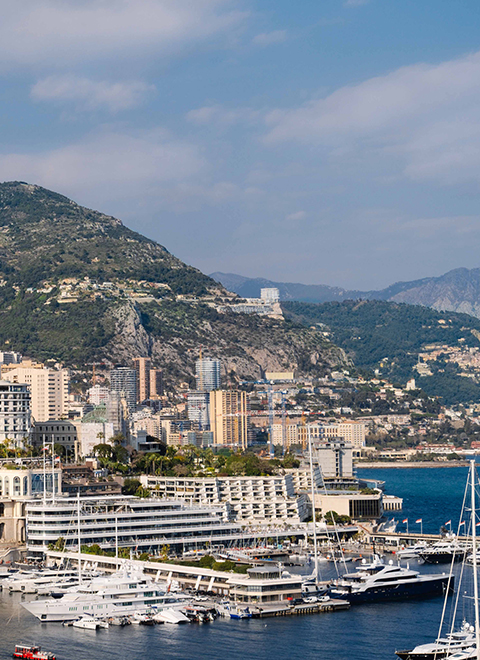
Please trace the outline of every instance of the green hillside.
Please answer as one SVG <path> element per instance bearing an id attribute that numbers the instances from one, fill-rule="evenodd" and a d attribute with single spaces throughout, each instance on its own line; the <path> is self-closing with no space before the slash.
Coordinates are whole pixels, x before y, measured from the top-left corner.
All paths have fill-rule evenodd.
<path id="1" fill-rule="evenodd" d="M 429 394 L 443 397 L 445 403 L 478 402 L 480 398 L 480 379 L 473 370 L 468 376 L 461 376 L 466 370 L 448 358 L 448 349 L 459 348 L 480 348 L 480 320 L 469 315 L 450 312 L 438 312 L 425 307 L 381 301 L 347 301 L 340 303 L 315 304 L 290 302 L 281 304 L 288 318 L 307 325 L 316 327 L 330 333 L 330 339 L 346 351 L 358 367 L 373 371 L 378 368 L 380 374 L 395 382 L 405 384 L 407 380 L 414 377 L 421 388 Z M 449 347 L 435 360 L 427 360 L 431 375 L 421 376 L 415 368 L 419 354 L 429 350 L 430 345 Z"/>
<path id="2" fill-rule="evenodd" d="M 34 185 L 18 182 L 0 183 L 0 350 L 16 350 L 39 360 L 53 359 L 83 370 L 94 361 L 130 363 L 136 355 L 150 356 L 156 366 L 164 368 L 166 380 L 190 379 L 200 350 L 220 358 L 230 379 L 259 378 L 264 370 L 292 370 L 319 376 L 346 362 L 344 353 L 324 338 L 320 332 L 308 329 L 298 322 L 234 314 L 227 305 L 236 297 L 215 281 L 172 255 L 161 245 L 127 228 L 117 219 L 83 207 L 63 196 Z"/>

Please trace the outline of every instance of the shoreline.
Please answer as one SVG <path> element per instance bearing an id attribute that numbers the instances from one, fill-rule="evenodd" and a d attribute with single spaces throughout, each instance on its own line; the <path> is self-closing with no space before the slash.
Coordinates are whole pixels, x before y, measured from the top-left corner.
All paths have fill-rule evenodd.
<path id="1" fill-rule="evenodd" d="M 466 461 L 450 461 L 446 462 L 438 461 L 410 461 L 384 462 L 380 461 L 372 462 L 358 462 L 354 463 L 354 468 L 359 469 L 398 468 L 404 469 L 409 468 L 445 468 L 468 467 L 470 461 L 464 460 Z"/>

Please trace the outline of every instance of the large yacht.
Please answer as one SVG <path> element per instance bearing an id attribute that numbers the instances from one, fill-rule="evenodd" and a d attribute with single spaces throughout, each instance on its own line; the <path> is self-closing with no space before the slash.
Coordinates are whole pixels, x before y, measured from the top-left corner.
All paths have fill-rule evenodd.
<path id="1" fill-rule="evenodd" d="M 347 573 L 333 583 L 329 591 L 331 597 L 344 599 L 352 603 L 363 602 L 373 602 L 381 600 L 397 600 L 428 597 L 445 594 L 447 590 L 453 591 L 454 579 L 447 574 L 424 574 L 396 565 L 391 561 L 387 564 L 382 563 L 379 558 L 375 557 L 372 563 L 363 563 L 357 567 L 355 573 Z"/>
<path id="2" fill-rule="evenodd" d="M 185 601 L 168 592 L 164 583 L 156 582 L 144 575 L 142 571 L 126 564 L 118 571 L 108 576 L 97 577 L 67 590 L 61 598 L 53 598 L 33 601 L 22 604 L 28 611 L 42 621 L 46 622 L 74 620 L 85 615 L 101 618 L 116 616 L 124 616 L 135 613 L 145 613 L 149 611 L 160 611 L 164 609 L 177 609 L 185 606 Z"/>

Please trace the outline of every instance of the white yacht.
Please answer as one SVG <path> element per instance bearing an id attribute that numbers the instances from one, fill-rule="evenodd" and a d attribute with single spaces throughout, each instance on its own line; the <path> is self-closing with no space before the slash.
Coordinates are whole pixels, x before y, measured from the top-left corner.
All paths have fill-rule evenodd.
<path id="1" fill-rule="evenodd" d="M 165 584 L 156 582 L 144 575 L 141 569 L 132 568 L 126 564 L 119 571 L 108 576 L 94 578 L 77 586 L 68 589 L 61 598 L 53 598 L 22 603 L 23 607 L 40 620 L 46 622 L 75 620 L 86 615 L 100 618 L 131 615 L 135 613 L 158 612 L 164 609 L 179 609 L 185 606 L 185 600 L 168 593 Z"/>
<path id="2" fill-rule="evenodd" d="M 376 555 L 373 562 L 368 565 L 363 559 L 362 565 L 356 568 L 356 572 L 343 575 L 340 579 L 336 580 L 329 591 L 329 595 L 334 598 L 345 599 L 352 603 L 363 602 L 373 602 L 383 600 L 400 600 L 429 597 L 444 594 L 453 591 L 454 578 L 446 574 L 421 574 L 417 571 L 395 565 L 390 560 L 389 564 L 383 564 Z"/>
<path id="3" fill-rule="evenodd" d="M 434 642 L 418 645 L 413 650 L 400 651 L 396 651 L 396 655 L 402 660 L 440 660 L 444 658 L 451 660 L 452 657 L 458 657 L 453 655 L 459 653 L 471 653 L 471 647 L 475 645 L 475 634 L 474 627 L 464 620 L 460 630 L 448 634 L 444 637 L 440 637 Z M 476 656 L 466 655 L 467 658 Z"/>

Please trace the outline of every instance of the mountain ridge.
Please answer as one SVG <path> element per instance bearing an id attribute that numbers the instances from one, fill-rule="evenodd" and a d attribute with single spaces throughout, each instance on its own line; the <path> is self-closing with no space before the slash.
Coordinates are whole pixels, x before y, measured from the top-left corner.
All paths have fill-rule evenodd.
<path id="1" fill-rule="evenodd" d="M 423 278 L 417 280 L 397 282 L 383 289 L 366 291 L 352 290 L 326 285 L 307 285 L 299 283 L 277 282 L 261 278 L 248 278 L 229 273 L 214 272 L 209 276 L 221 283 L 229 290 L 243 297 L 259 297 L 261 287 L 275 287 L 279 289 L 281 301 L 295 301 L 313 303 L 340 302 L 348 300 L 379 300 L 425 306 L 440 311 L 449 311 L 469 314 L 480 319 L 480 268 L 469 269 L 465 268 L 456 268 L 440 276 Z"/>
<path id="2" fill-rule="evenodd" d="M 0 350 L 15 350 L 40 360 L 54 360 L 86 372 L 94 361 L 103 361 L 107 364 L 128 363 L 138 355 L 151 356 L 155 366 L 164 368 L 166 383 L 193 379 L 195 361 L 201 350 L 221 359 L 224 371 L 230 382 L 260 378 L 264 370 L 284 370 L 319 376 L 349 363 L 343 351 L 324 339 L 321 333 L 293 321 L 235 314 L 227 305 L 238 298 L 208 276 L 181 261 L 160 244 L 126 227 L 116 218 L 81 206 L 63 196 L 36 185 L 22 182 L 0 183 Z"/>

